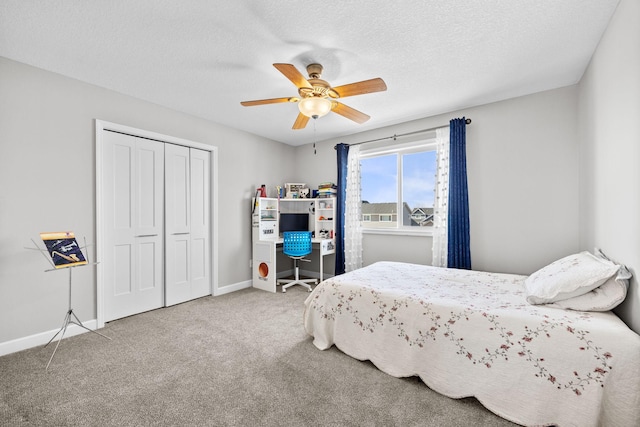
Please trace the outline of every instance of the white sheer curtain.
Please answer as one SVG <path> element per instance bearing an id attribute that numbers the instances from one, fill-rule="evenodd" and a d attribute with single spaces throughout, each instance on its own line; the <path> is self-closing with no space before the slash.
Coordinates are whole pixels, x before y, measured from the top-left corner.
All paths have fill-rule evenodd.
<path id="1" fill-rule="evenodd" d="M 447 227 L 449 179 L 449 144 L 450 140 L 449 127 L 436 129 L 437 157 L 437 167 L 436 184 L 434 206 L 434 225 L 433 234 L 432 265 L 439 267 L 447 267 Z"/>
<path id="2" fill-rule="evenodd" d="M 345 248 L 345 272 L 352 271 L 362 267 L 362 238 L 361 215 L 361 188 L 360 165 L 360 146 L 354 145 L 349 147 L 348 157 L 345 214 L 344 224 L 345 230 L 344 242 Z"/>

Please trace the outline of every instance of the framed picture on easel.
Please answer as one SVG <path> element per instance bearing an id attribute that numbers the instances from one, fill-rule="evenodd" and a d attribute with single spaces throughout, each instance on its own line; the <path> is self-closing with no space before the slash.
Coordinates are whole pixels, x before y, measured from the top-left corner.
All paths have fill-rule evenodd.
<path id="1" fill-rule="evenodd" d="M 59 268 L 70 267 L 87 264 L 87 261 L 77 241 L 73 232 L 48 232 L 39 234 L 44 243 L 52 259 L 55 268 Z"/>

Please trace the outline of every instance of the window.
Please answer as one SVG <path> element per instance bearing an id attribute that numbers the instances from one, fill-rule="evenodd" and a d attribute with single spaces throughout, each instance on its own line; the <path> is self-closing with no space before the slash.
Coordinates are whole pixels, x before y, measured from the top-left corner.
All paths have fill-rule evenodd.
<path id="1" fill-rule="evenodd" d="M 364 229 L 384 229 L 388 231 L 397 230 L 405 232 L 426 231 L 433 225 L 433 214 L 437 160 L 436 146 L 432 139 L 418 143 L 381 149 L 373 149 L 361 152 L 361 173 L 362 225 Z"/>

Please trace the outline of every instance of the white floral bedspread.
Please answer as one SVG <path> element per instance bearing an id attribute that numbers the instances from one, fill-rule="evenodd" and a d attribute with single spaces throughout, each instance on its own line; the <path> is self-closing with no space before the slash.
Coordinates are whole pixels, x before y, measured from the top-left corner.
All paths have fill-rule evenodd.
<path id="1" fill-rule="evenodd" d="M 440 268 L 395 262 L 380 262 L 370 266 L 326 280 L 316 287 L 305 302 L 304 324 L 316 347 L 323 350 L 335 344 L 341 351 L 360 360 L 371 360 L 380 370 L 397 377 L 418 376 L 432 389 L 453 398 L 474 396 L 491 411 L 514 422 L 525 425 L 592 426 L 640 426 L 640 338 L 612 313 L 581 312 L 529 305 L 525 300 L 523 282 L 525 276 Z"/>

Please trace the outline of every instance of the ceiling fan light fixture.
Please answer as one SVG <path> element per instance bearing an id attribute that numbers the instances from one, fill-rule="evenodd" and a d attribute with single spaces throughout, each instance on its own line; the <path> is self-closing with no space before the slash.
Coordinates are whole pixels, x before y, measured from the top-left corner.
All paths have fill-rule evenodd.
<path id="1" fill-rule="evenodd" d="M 323 97 L 308 97 L 301 100 L 298 104 L 299 109 L 302 114 L 308 117 L 314 118 L 314 119 L 325 116 L 327 114 L 331 111 L 332 105 L 331 101 Z"/>
<path id="2" fill-rule="evenodd" d="M 367 115 L 336 100 L 357 95 L 383 91 L 387 90 L 385 82 L 380 78 L 376 78 L 342 85 L 334 88 L 327 82 L 321 79 L 322 65 L 313 63 L 307 66 L 307 71 L 310 79 L 305 78 L 293 64 L 275 63 L 272 65 L 297 87 L 299 97 L 284 97 L 247 101 L 242 101 L 241 105 L 248 107 L 259 105 L 283 103 L 298 103 L 299 112 L 292 127 L 293 130 L 304 129 L 310 118 L 316 119 L 332 112 L 361 125 L 371 118 Z"/>

